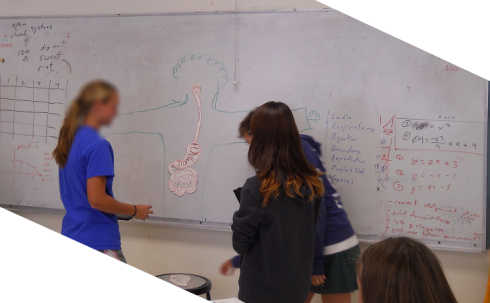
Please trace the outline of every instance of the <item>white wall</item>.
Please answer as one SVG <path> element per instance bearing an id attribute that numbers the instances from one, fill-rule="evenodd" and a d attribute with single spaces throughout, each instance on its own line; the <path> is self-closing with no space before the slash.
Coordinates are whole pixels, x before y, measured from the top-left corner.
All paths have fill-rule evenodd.
<path id="1" fill-rule="evenodd" d="M 153 275 L 172 272 L 187 272 L 204 275 L 213 281 L 212 297 L 216 299 L 236 296 L 238 290 L 237 281 L 238 275 L 231 277 L 224 277 L 218 274 L 218 268 L 221 262 L 234 255 L 231 245 L 231 233 L 150 225 L 134 223 L 121 223 L 120 227 L 124 252 L 130 265 L 134 266 Z M 202 11 L 235 10 L 235 0 L 141 0 L 137 1 L 129 0 L 0 0 L 0 17 L 15 16 L 62 15 L 125 14 Z M 436 252 L 442 263 L 452 287 L 460 303 L 481 303 L 485 294 L 489 262 L 488 254 L 469 254 L 450 252 Z M 239 10 L 302 9 L 320 8 L 325 7 L 313 0 L 238 0 Z M 61 229 L 61 216 L 24 213 L 21 215 L 59 233 Z M 357 302 L 357 297 L 353 296 L 353 302 Z M 316 302 L 320 302 L 317 297 Z"/>
<path id="2" fill-rule="evenodd" d="M 223 277 L 218 272 L 218 268 L 221 263 L 235 254 L 231 246 L 231 232 L 226 232 L 161 226 L 138 223 L 121 222 L 120 226 L 123 250 L 129 264 L 153 275 L 175 272 L 187 272 L 202 275 L 210 279 L 213 283 L 212 298 L 216 299 L 231 297 L 236 297 L 238 290 L 238 272 L 232 277 Z M 455 295 L 460 303 L 481 303 L 485 295 L 489 261 L 487 254 L 474 254 L 450 252 L 435 252 L 441 261 Z M 18 213 L 24 217 L 51 229 L 57 232 L 61 232 L 61 216 L 29 213 Z M 353 297 L 353 302 L 357 302 L 357 293 Z M 319 303 L 320 299 L 316 297 L 315 303 Z M 363 250 L 368 246 L 362 245 Z"/>

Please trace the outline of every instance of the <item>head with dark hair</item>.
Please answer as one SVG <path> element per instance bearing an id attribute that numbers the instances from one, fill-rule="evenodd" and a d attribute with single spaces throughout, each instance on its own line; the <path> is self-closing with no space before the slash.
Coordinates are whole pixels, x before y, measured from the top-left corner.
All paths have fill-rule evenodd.
<path id="1" fill-rule="evenodd" d="M 289 107 L 285 103 L 272 101 L 264 104 L 255 110 L 250 123 L 252 139 L 248 155 L 249 162 L 255 169 L 258 177 L 261 181 L 260 191 L 264 199 L 263 206 L 267 206 L 269 200 L 273 197 L 278 197 L 282 189 L 289 197 L 302 196 L 300 189 L 301 185 L 306 185 L 312 190 L 308 200 L 313 201 L 315 197 L 322 196 L 324 191 L 322 182 L 319 177 L 320 175 L 311 164 L 309 164 L 303 152 L 300 136 L 292 113 Z"/>
<path id="2" fill-rule="evenodd" d="M 368 303 L 457 303 L 445 276 L 438 259 L 424 244 L 407 237 L 399 237 L 386 239 L 371 246 L 366 250 L 360 259 L 358 264 L 359 302 Z"/>
<path id="3" fill-rule="evenodd" d="M 251 140 L 251 132 L 250 123 L 255 110 L 256 109 L 249 111 L 247 115 L 241 122 L 238 129 L 239 133 L 239 138 L 243 138 L 244 139 L 250 144 Z"/>

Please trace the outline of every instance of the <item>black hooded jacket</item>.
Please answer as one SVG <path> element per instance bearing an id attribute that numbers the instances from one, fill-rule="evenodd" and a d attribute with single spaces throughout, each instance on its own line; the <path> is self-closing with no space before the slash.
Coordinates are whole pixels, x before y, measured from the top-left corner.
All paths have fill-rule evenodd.
<path id="1" fill-rule="evenodd" d="M 240 266 L 239 291 L 239 299 L 247 303 L 302 303 L 306 301 L 310 287 L 314 251 L 315 225 L 321 198 L 311 202 L 307 199 L 312 190 L 305 186 L 299 188 L 304 197 L 289 198 L 285 193 L 281 193 L 277 198 L 272 198 L 266 207 L 262 206 L 263 199 L 259 190 L 261 182 L 256 176 L 247 180 L 241 192 L 240 207 L 233 217 L 233 246 L 236 252 L 243 255 Z"/>

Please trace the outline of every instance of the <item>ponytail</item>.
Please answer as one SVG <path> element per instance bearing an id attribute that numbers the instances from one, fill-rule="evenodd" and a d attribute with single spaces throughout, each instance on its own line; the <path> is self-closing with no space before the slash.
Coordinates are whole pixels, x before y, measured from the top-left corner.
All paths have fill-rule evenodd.
<path id="1" fill-rule="evenodd" d="M 52 154 L 57 164 L 62 168 L 66 165 L 71 147 L 75 138 L 76 132 L 81 122 L 85 117 L 97 100 L 105 103 L 109 101 L 111 97 L 118 90 L 112 85 L 103 81 L 93 81 L 95 82 L 88 83 L 81 91 L 78 97 L 71 104 L 67 112 L 59 134 L 58 143 Z"/>
<path id="2" fill-rule="evenodd" d="M 59 135 L 58 144 L 53 152 L 53 156 L 57 164 L 62 168 L 65 166 L 68 159 L 68 155 L 75 136 L 76 130 L 78 127 L 78 122 L 80 115 L 81 110 L 79 104 L 78 100 L 77 100 L 71 104 L 69 109 L 66 115 L 62 126 Z"/>

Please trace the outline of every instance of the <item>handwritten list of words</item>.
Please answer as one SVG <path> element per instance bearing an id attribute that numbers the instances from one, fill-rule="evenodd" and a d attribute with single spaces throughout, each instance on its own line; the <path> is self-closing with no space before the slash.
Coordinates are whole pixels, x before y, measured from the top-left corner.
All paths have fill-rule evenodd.
<path id="1" fill-rule="evenodd" d="M 364 147 L 362 138 L 374 135 L 375 129 L 366 125 L 361 121 L 357 120 L 352 114 L 343 113 L 339 115 L 338 114 L 329 112 L 329 133 L 327 133 L 327 138 L 332 144 L 328 150 L 327 156 L 332 164 L 328 169 L 332 178 L 336 183 L 353 185 L 356 181 L 355 175 L 366 175 L 366 169 L 368 165 L 367 156 L 363 151 Z"/>

